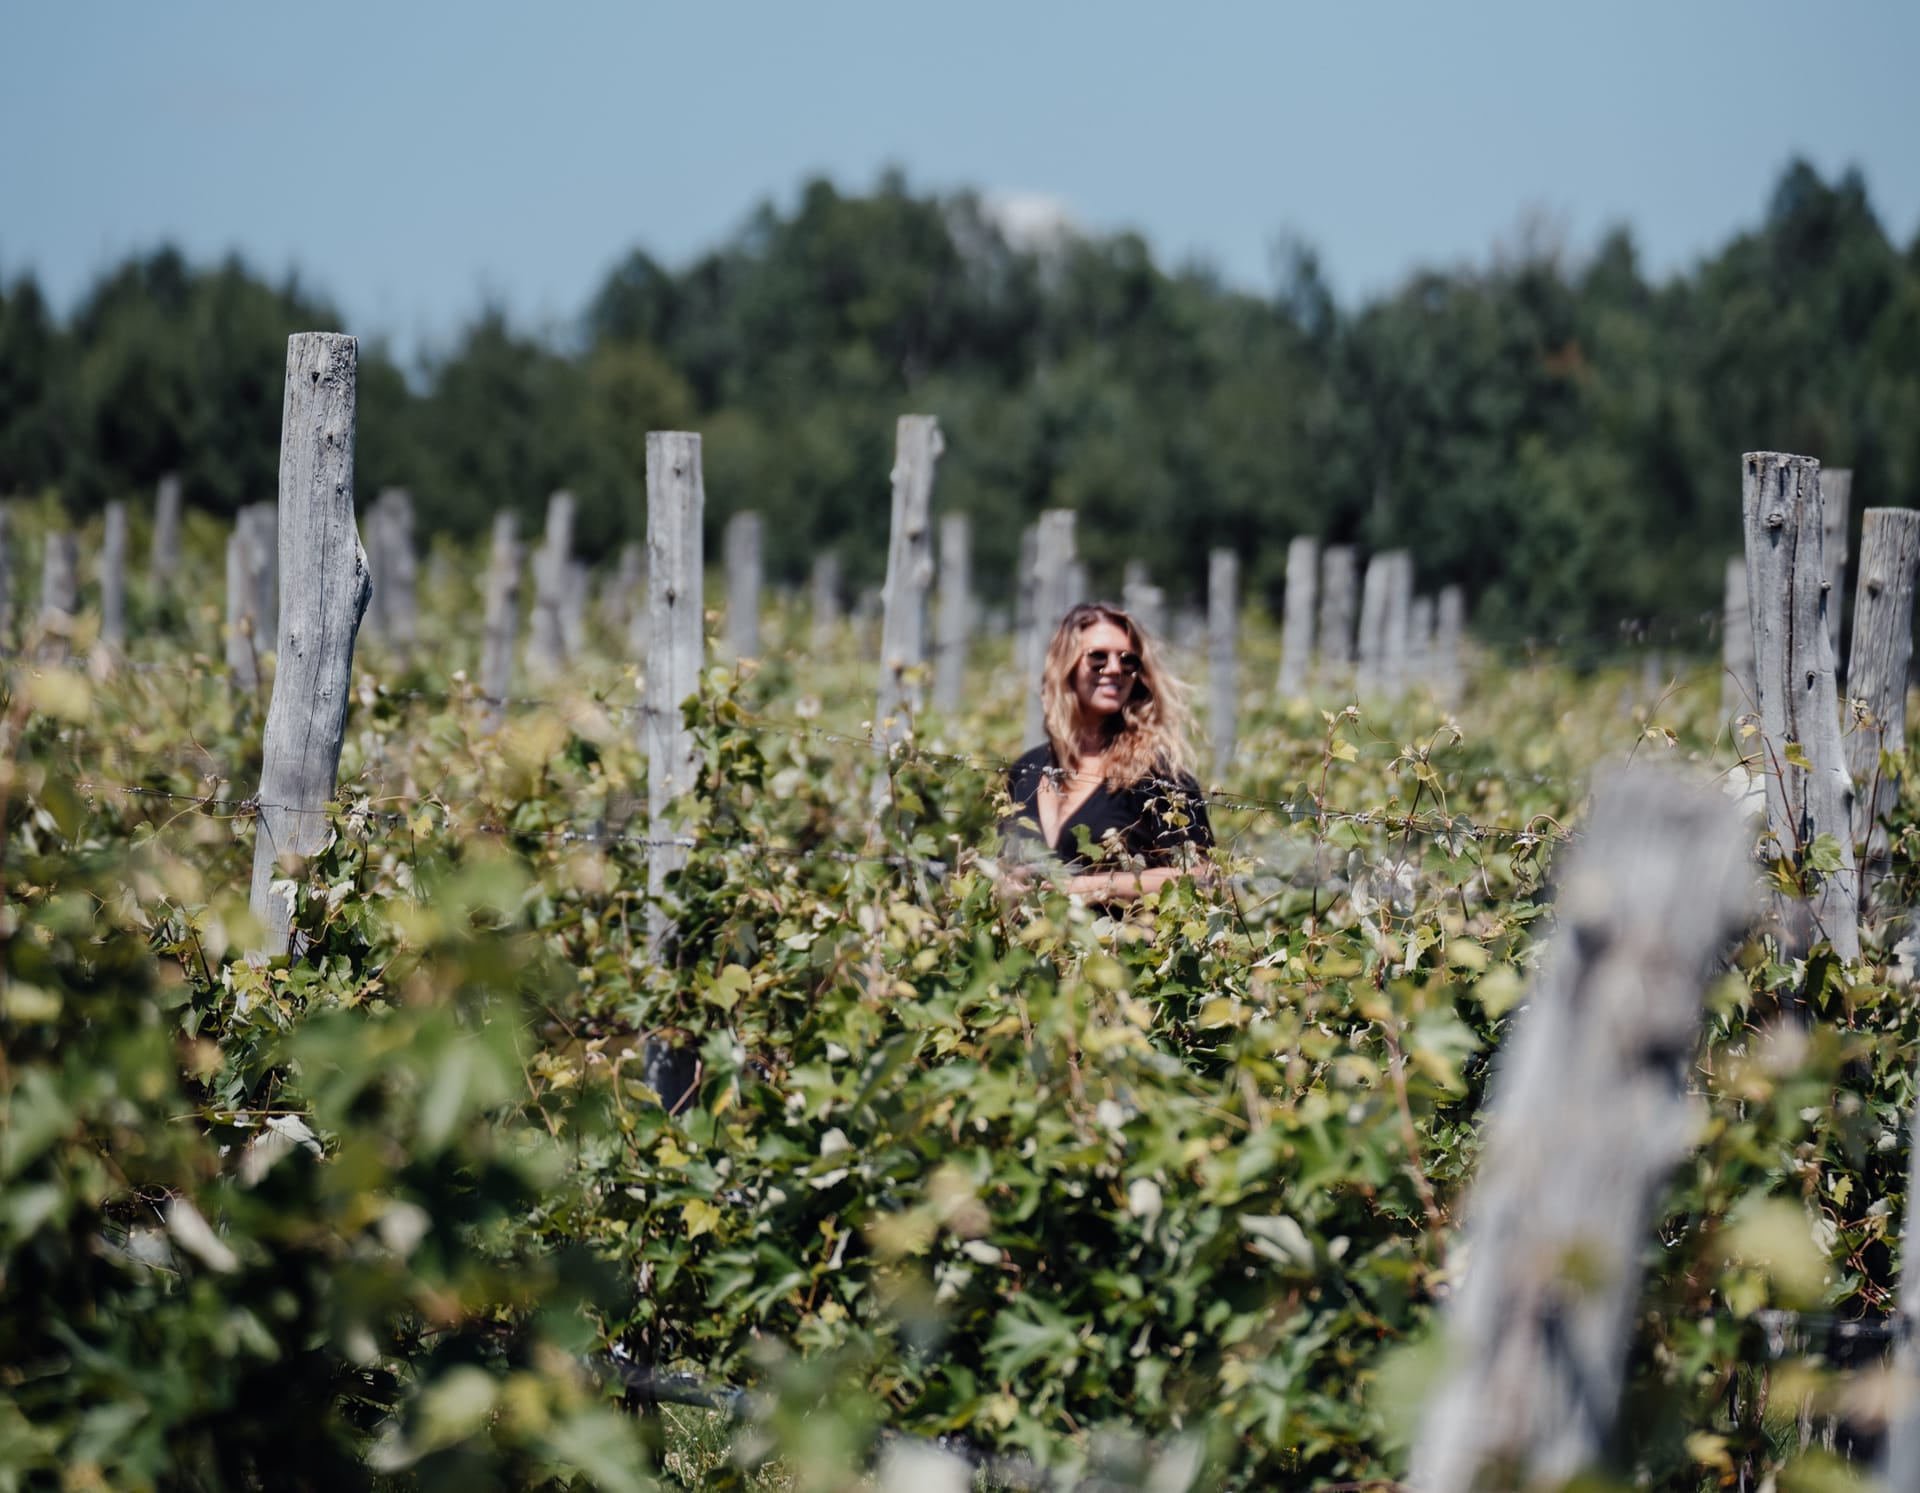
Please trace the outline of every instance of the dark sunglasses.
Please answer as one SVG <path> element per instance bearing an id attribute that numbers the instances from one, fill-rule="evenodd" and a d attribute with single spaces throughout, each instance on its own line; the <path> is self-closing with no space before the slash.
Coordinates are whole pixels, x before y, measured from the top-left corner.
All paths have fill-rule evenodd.
<path id="1" fill-rule="evenodd" d="M 1129 676 L 1138 676 L 1142 667 L 1142 660 L 1136 652 L 1124 651 L 1116 654 L 1104 649 L 1093 649 L 1085 652 L 1084 659 L 1096 674 L 1106 672 L 1110 662 L 1117 658 L 1118 666 L 1122 673 Z"/>

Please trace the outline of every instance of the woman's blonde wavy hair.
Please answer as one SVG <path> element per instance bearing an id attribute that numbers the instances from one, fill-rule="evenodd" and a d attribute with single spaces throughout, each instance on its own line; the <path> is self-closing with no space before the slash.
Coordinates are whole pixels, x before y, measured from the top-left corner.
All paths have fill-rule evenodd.
<path id="1" fill-rule="evenodd" d="M 1110 790 L 1124 789 L 1146 778 L 1192 772 L 1194 758 L 1189 741 L 1192 725 L 1185 686 L 1164 669 L 1152 638 L 1126 611 L 1107 603 L 1081 603 L 1065 614 L 1048 647 L 1043 667 L 1042 698 L 1045 725 L 1057 762 L 1073 761 L 1082 723 L 1080 702 L 1069 682 L 1085 651 L 1080 640 L 1088 629 L 1105 621 L 1123 629 L 1142 664 L 1130 699 L 1108 726 L 1112 739 L 1105 756 L 1105 781 Z"/>

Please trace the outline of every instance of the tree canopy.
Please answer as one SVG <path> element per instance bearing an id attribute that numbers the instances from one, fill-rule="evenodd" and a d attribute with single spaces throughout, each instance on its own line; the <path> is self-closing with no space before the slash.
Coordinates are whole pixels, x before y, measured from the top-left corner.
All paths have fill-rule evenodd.
<path id="1" fill-rule="evenodd" d="M 1474 266 L 1419 273 L 1394 292 L 1349 309 L 1334 303 L 1309 246 L 1283 244 L 1275 291 L 1257 296 L 1196 269 L 1166 269 L 1136 234 L 1011 239 L 977 196 L 919 194 L 894 173 L 863 195 L 808 181 L 790 206 L 764 203 L 732 238 L 678 271 L 636 249 L 613 269 L 565 339 L 530 337 L 493 306 L 409 378 L 378 343 L 362 351 L 358 481 L 411 487 L 426 526 L 473 535 L 502 507 L 533 525 L 551 488 L 575 490 L 585 553 L 643 531 L 644 432 L 665 427 L 704 432 L 710 523 L 749 506 L 765 514 L 773 575 L 796 580 L 818 548 L 838 546 L 855 581 L 877 581 L 884 563 L 893 416 L 936 413 L 948 437 L 937 501 L 973 514 L 984 583 L 1011 575 L 1021 525 L 1051 504 L 1079 509 L 1082 550 L 1101 585 L 1138 557 L 1177 595 L 1198 589 L 1210 546 L 1237 545 L 1255 593 L 1278 594 L 1286 540 L 1295 534 L 1413 549 L 1422 585 L 1464 584 L 1490 627 L 1596 629 L 1628 617 L 1687 619 L 1716 604 L 1721 561 L 1738 546 L 1736 457 L 1747 449 L 1792 449 L 1853 470 L 1862 504 L 1920 501 L 1920 247 L 1890 241 L 1856 173 L 1830 181 L 1800 162 L 1781 176 L 1758 224 L 1682 275 L 1652 281 L 1623 229 L 1580 257 L 1538 240 Z M 107 272 L 62 324 L 29 276 L 0 285 L 0 493 L 57 489 L 78 513 L 180 471 L 191 502 L 224 513 L 273 491 L 286 334 L 340 324 L 336 311 L 295 281 L 272 285 L 235 260 L 205 269 L 164 248 Z"/>

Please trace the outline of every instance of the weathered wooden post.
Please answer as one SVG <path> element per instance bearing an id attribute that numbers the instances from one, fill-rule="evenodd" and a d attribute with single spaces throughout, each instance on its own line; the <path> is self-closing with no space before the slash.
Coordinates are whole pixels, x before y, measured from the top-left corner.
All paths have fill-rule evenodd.
<path id="1" fill-rule="evenodd" d="M 1398 562 L 1389 553 L 1377 553 L 1369 558 L 1364 574 L 1357 639 L 1356 694 L 1361 699 L 1375 699 L 1384 693 L 1388 621 L 1393 574 Z"/>
<path id="2" fill-rule="evenodd" d="M 908 723 L 903 717 L 918 712 L 923 694 L 918 675 L 924 668 L 927 652 L 927 595 L 933 576 L 931 501 L 936 466 L 944 447 L 935 416 L 909 415 L 899 417 L 896 429 L 896 456 L 891 475 L 891 523 L 875 725 L 881 740 L 891 743 L 907 735 Z"/>
<path id="3" fill-rule="evenodd" d="M 1732 724 L 1756 710 L 1752 618 L 1748 589 L 1745 557 L 1731 557 L 1727 562 L 1725 573 L 1723 615 L 1723 660 L 1721 716 Z M 1746 747 L 1735 729 L 1733 746 L 1744 755 Z"/>
<path id="4" fill-rule="evenodd" d="M 236 687 L 250 691 L 259 685 L 258 651 L 255 641 L 258 620 L 255 614 L 257 599 L 252 558 L 251 521 L 245 508 L 237 512 L 226 543 L 226 603 L 225 656 L 229 674 Z"/>
<path id="5" fill-rule="evenodd" d="M 264 737 L 250 906 L 262 927 L 260 953 L 286 954 L 297 889 L 285 864 L 325 848 L 333 832 L 323 807 L 333 797 L 349 699 L 354 642 L 372 590 L 369 570 L 355 524 L 353 497 L 357 361 L 356 339 L 338 334 L 306 333 L 290 337 L 283 409 L 277 531 L 284 557 L 276 671 Z"/>
<path id="6" fill-rule="evenodd" d="M 604 581 L 600 597 L 600 622 L 607 636 L 623 644 L 631 644 L 632 620 L 641 581 L 644 551 L 640 544 L 630 541 L 622 545 L 615 566 Z"/>
<path id="7" fill-rule="evenodd" d="M 1898 796 L 1897 784 L 1881 771 L 1882 749 L 1900 750 L 1905 741 L 1907 686 L 1911 669 L 1916 581 L 1920 574 L 1920 510 L 1869 507 L 1863 514 L 1863 546 L 1856 591 L 1847 689 L 1850 729 L 1845 738 L 1848 769 L 1855 787 L 1852 838 L 1859 861 L 1861 908 L 1867 911 L 1874 884 L 1887 868 L 1888 844 L 1884 820 Z"/>
<path id="8" fill-rule="evenodd" d="M 1043 511 L 1036 532 L 1033 586 L 1032 666 L 1029 673 L 1026 733 L 1027 741 L 1037 743 L 1047 740 L 1041 691 L 1046 654 L 1055 630 L 1075 601 L 1072 592 L 1076 516 L 1072 510 L 1054 509 Z"/>
<path id="9" fill-rule="evenodd" d="M 104 532 L 99 561 L 99 578 L 101 589 L 101 619 L 100 640 L 108 649 L 118 652 L 124 650 L 126 639 L 126 580 L 128 537 L 127 509 L 124 501 L 114 500 L 107 503 L 104 514 Z"/>
<path id="10" fill-rule="evenodd" d="M 1239 686 L 1237 653 L 1239 560 L 1235 551 L 1217 547 L 1210 552 L 1208 579 L 1208 637 L 1211 735 L 1213 746 L 1213 777 L 1216 784 L 1224 783 L 1230 775 L 1235 745 Z"/>
<path id="11" fill-rule="evenodd" d="M 1822 468 L 1819 475 L 1823 513 L 1822 526 L 1828 588 L 1827 620 L 1831 650 L 1837 667 L 1846 657 L 1842 650 L 1842 626 L 1845 607 L 1845 576 L 1850 554 L 1850 515 L 1853 472 L 1849 469 Z"/>
<path id="12" fill-rule="evenodd" d="M 1122 596 L 1122 607 L 1158 644 L 1167 642 L 1167 605 L 1164 589 L 1152 583 L 1144 562 L 1129 561 L 1125 568 Z"/>
<path id="13" fill-rule="evenodd" d="M 841 570 L 838 552 L 827 550 L 816 554 L 812 563 L 809 584 L 812 648 L 817 653 L 825 652 L 834 645 L 841 623 Z"/>
<path id="14" fill-rule="evenodd" d="M 939 575 L 933 707 L 946 714 L 956 713 L 961 707 L 973 606 L 971 591 L 969 521 L 965 514 L 954 513 L 943 516 L 939 532 Z"/>
<path id="15" fill-rule="evenodd" d="M 1494 1073 L 1484 1149 L 1464 1218 L 1471 1259 L 1446 1314 L 1450 1358 L 1414 1449 L 1411 1485 L 1427 1493 L 1559 1486 L 1598 1459 L 1616 1413 L 1649 1231 L 1668 1172 L 1687 1152 L 1700 1123 L 1686 1084 L 1712 961 L 1744 919 L 1754 883 L 1738 808 L 1712 789 L 1642 770 L 1601 779 L 1588 832 L 1560 883 L 1560 926 L 1526 1007 Z"/>
<path id="16" fill-rule="evenodd" d="M 171 593 L 174 589 L 180 558 L 180 534 L 182 518 L 182 481 L 177 473 L 169 472 L 160 477 L 156 485 L 154 518 L 149 555 L 148 578 L 150 590 L 156 597 Z"/>
<path id="17" fill-rule="evenodd" d="M 762 650 L 760 619 L 760 594 L 763 580 L 762 527 L 760 515 L 754 511 L 741 511 L 728 520 L 724 534 L 724 558 L 728 587 L 728 638 L 730 650 L 735 660 L 759 657 Z"/>
<path id="18" fill-rule="evenodd" d="M 1462 644 L 1465 618 L 1465 600 L 1463 588 L 1458 585 L 1447 585 L 1440 590 L 1437 604 L 1434 647 L 1436 692 L 1441 702 L 1449 708 L 1457 705 L 1463 688 Z"/>
<path id="19" fill-rule="evenodd" d="M 542 543 L 533 554 L 534 599 L 524 660 L 530 677 L 545 682 L 562 673 L 567 661 L 562 614 L 573 542 L 575 502 L 572 492 L 563 489 L 550 494 Z"/>
<path id="20" fill-rule="evenodd" d="M 1339 545 L 1326 547 L 1321 558 L 1321 578 L 1318 635 L 1321 677 L 1326 684 L 1344 687 L 1351 684 L 1356 655 L 1355 642 L 1356 610 L 1355 602 L 1356 556 L 1352 546 Z"/>
<path id="21" fill-rule="evenodd" d="M 1039 524 L 1024 526 L 1021 534 L 1015 581 L 1014 620 L 1017 670 L 1022 678 L 1037 677 L 1040 644 L 1036 641 L 1037 625 L 1035 619 L 1038 608 L 1038 584 L 1037 569 L 1039 537 Z"/>
<path id="22" fill-rule="evenodd" d="M 482 719 L 485 731 L 495 731 L 503 719 L 511 683 L 513 653 L 518 624 L 522 556 L 516 518 L 510 510 L 497 511 L 492 528 L 490 559 L 485 588 L 484 627 L 478 685 L 483 696 Z"/>
<path id="23" fill-rule="evenodd" d="M 1783 894 L 1776 897 L 1783 957 L 1795 958 L 1824 936 L 1843 960 L 1858 958 L 1858 884 L 1852 834 L 1853 789 L 1841 742 L 1835 680 L 1826 619 L 1827 599 L 1818 462 L 1809 457 L 1757 451 L 1743 457 L 1743 505 L 1748 578 L 1769 831 L 1807 894 L 1805 902 Z M 1825 874 L 1811 864 L 1816 841 L 1828 836 L 1838 868 Z"/>
<path id="24" fill-rule="evenodd" d="M 698 769 L 698 755 L 682 714 L 682 703 L 699 692 L 704 646 L 704 590 L 702 530 L 704 499 L 700 435 L 680 432 L 647 433 L 647 522 L 649 641 L 641 742 L 648 764 L 648 853 L 648 945 L 657 957 L 672 938 L 675 926 L 664 900 L 668 876 L 686 864 L 686 849 L 671 842 L 680 838 L 671 812 L 675 801 L 693 789 Z"/>
<path id="25" fill-rule="evenodd" d="M 1281 661 L 1275 691 L 1284 700 L 1302 697 L 1306 692 L 1312 664 L 1316 599 L 1315 586 L 1319 557 L 1318 542 L 1313 536 L 1301 535 L 1290 541 L 1286 562 Z"/>

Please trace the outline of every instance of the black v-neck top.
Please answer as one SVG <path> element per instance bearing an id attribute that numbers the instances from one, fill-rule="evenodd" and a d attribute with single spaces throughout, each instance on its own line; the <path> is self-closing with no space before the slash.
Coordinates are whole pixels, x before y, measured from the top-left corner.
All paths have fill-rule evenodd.
<path id="1" fill-rule="evenodd" d="M 1173 865 L 1182 846 L 1190 844 L 1205 850 L 1215 844 L 1206 805 L 1197 781 L 1189 774 L 1153 774 L 1116 792 L 1103 781 L 1059 827 L 1057 842 L 1049 847 L 1073 870 L 1085 870 L 1100 859 L 1134 858 L 1148 867 Z M 1044 775 L 1058 766 L 1051 744 L 1024 753 L 1009 769 L 1007 781 L 1014 812 L 1000 825 L 1004 836 L 1045 842 L 1036 801 Z M 1078 828 L 1084 826 L 1093 854 L 1082 853 Z"/>

